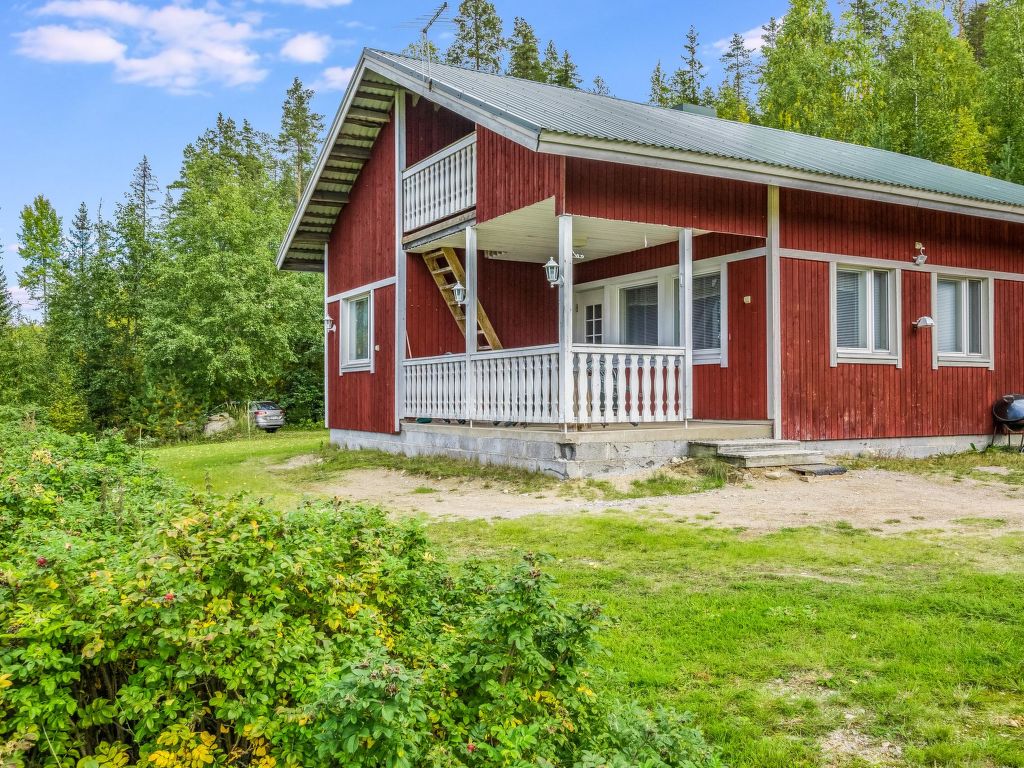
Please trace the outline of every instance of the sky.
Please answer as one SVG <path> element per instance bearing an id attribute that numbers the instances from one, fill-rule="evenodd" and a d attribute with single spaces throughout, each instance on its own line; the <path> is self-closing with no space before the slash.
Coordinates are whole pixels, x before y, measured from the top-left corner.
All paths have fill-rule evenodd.
<path id="1" fill-rule="evenodd" d="M 3 267 L 20 303 L 26 300 L 17 285 L 19 211 L 39 193 L 49 198 L 67 225 L 83 200 L 93 214 L 100 203 L 108 217 L 125 192 L 134 166 L 146 154 L 162 186 L 176 179 L 184 146 L 213 124 L 219 111 L 276 133 L 285 90 L 295 75 L 318 92 L 313 106 L 331 121 L 363 47 L 397 51 L 419 38 L 419 29 L 441 0 L 0 0 L 0 189 L 0 241 Z M 692 23 L 700 31 L 703 57 L 713 85 L 722 78 L 718 58 L 732 32 L 741 32 L 751 48 L 757 48 L 761 24 L 785 12 L 786 0 L 728 0 L 721 2 L 630 0 L 493 0 L 508 32 L 514 16 L 523 16 L 535 27 L 544 47 L 549 39 L 572 54 L 587 84 L 599 74 L 617 97 L 645 101 L 651 72 L 658 59 L 670 71 L 678 65 L 684 34 Z M 451 40 L 453 25 L 444 21 L 435 27 L 430 38 L 443 50 Z"/>

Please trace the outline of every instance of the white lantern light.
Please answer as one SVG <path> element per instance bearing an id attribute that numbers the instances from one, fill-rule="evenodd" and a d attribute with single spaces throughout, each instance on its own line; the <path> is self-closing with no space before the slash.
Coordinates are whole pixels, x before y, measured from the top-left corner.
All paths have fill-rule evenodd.
<path id="1" fill-rule="evenodd" d="M 337 327 L 333 320 L 329 314 L 325 314 L 324 321 L 324 325 L 325 333 L 335 332 Z"/>
<path id="2" fill-rule="evenodd" d="M 549 283 L 552 287 L 561 283 L 561 279 L 559 266 L 553 257 L 549 257 L 549 260 L 545 263 L 544 267 L 547 279 Z"/>
<path id="3" fill-rule="evenodd" d="M 455 301 L 460 305 L 465 305 L 467 296 L 467 290 L 458 280 L 452 287 L 452 291 Z"/>
<path id="4" fill-rule="evenodd" d="M 935 321 L 929 316 L 922 316 L 916 321 L 912 323 L 912 327 L 916 329 L 925 328 L 931 328 L 935 326 Z"/>

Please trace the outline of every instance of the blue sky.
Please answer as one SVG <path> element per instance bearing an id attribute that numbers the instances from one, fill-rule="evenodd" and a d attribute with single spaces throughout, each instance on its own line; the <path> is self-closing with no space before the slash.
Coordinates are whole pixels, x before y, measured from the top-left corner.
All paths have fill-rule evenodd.
<path id="1" fill-rule="evenodd" d="M 183 146 L 212 124 L 218 112 L 252 121 L 257 127 L 276 131 L 283 94 L 294 75 L 317 89 L 316 108 L 330 117 L 335 112 L 348 77 L 364 46 L 398 51 L 419 36 L 416 21 L 437 6 L 434 0 L 220 0 L 13 0 L 0 17 L 0 101 L 5 107 L 0 123 L 0 240 L 4 247 L 3 264 L 12 286 L 21 267 L 17 252 L 18 213 L 37 193 L 48 195 L 67 224 L 82 200 L 94 211 L 101 201 L 107 214 L 122 197 L 134 165 L 147 154 L 162 185 L 176 178 Z M 533 24 L 544 45 L 549 38 L 573 54 L 587 83 L 599 73 L 617 96 L 645 101 L 650 71 L 659 58 L 670 68 L 677 64 L 684 33 L 692 23 L 700 32 L 712 82 L 720 78 L 718 59 L 722 43 L 735 31 L 745 33 L 754 48 L 759 25 L 785 11 L 786 1 L 736 0 L 718 3 L 585 0 L 494 0 L 508 29 L 514 16 L 521 15 Z M 443 50 L 451 36 L 452 24 L 441 24 L 431 37 Z"/>

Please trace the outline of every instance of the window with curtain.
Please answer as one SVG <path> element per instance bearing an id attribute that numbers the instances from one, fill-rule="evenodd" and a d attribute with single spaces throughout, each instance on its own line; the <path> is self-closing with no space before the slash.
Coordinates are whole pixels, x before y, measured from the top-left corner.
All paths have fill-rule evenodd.
<path id="1" fill-rule="evenodd" d="M 654 346 L 659 343 L 658 320 L 658 284 L 653 284 L 622 289 L 620 298 L 621 314 L 621 344 Z"/>
<path id="2" fill-rule="evenodd" d="M 837 352 L 855 357 L 874 356 L 890 357 L 894 354 L 895 301 L 893 297 L 896 273 L 892 270 L 862 269 L 837 267 L 835 277 L 835 332 Z"/>
<path id="3" fill-rule="evenodd" d="M 934 309 L 936 325 L 936 343 L 940 356 L 985 358 L 988 354 L 987 291 L 986 281 L 982 279 L 942 277 L 936 280 L 936 305 Z"/>
<path id="4" fill-rule="evenodd" d="M 721 326 L 722 312 L 721 273 L 716 273 L 694 276 L 692 286 L 692 302 L 693 306 L 692 321 L 693 347 L 695 352 L 702 351 L 713 351 L 721 349 Z"/>

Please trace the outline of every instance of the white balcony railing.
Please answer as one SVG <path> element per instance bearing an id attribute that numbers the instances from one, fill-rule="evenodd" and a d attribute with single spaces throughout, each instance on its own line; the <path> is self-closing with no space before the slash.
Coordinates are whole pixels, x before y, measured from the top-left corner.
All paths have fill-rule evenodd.
<path id="1" fill-rule="evenodd" d="M 562 382 L 557 344 L 518 349 L 477 352 L 470 357 L 468 381 L 466 355 L 453 355 L 411 359 L 404 361 L 405 391 L 402 417 L 543 424 L 561 422 L 559 403 Z M 571 368 L 567 385 L 571 400 L 564 416 L 567 424 L 650 423 L 684 421 L 686 412 L 685 379 L 685 349 L 678 347 L 634 347 L 595 345 L 574 345 L 571 349 Z"/>
<path id="2" fill-rule="evenodd" d="M 408 233 L 476 206 L 476 134 L 471 134 L 406 169 L 403 174 L 403 214 L 404 230 Z"/>

